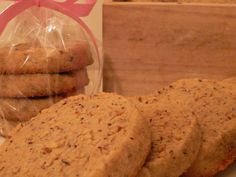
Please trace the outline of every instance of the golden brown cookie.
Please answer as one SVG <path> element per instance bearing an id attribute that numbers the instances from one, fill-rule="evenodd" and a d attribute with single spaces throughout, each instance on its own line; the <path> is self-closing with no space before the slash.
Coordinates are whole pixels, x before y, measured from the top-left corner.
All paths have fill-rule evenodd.
<path id="1" fill-rule="evenodd" d="M 27 121 L 31 119 L 31 118 L 35 116 L 42 110 L 48 107 L 64 98 L 66 98 L 62 96 L 57 96 L 53 97 L 35 98 L 21 98 L 17 99 L 11 98 L 5 98 L 0 99 L 0 117 L 7 120 L 14 121 Z"/>
<path id="2" fill-rule="evenodd" d="M 10 132 L 20 123 L 25 123 L 23 122 L 28 121 L 33 117 L 40 113 L 42 110 L 47 108 L 59 101 L 67 97 L 76 95 L 84 93 L 84 88 L 83 90 L 82 88 L 78 90 L 73 92 L 67 93 L 63 95 L 58 95 L 53 97 L 25 98 L 1 98 L 0 101 L 0 135 L 6 137 L 10 136 Z"/>
<path id="3" fill-rule="evenodd" d="M 48 73 L 56 73 L 67 72 L 80 69 L 84 67 L 93 63 L 93 60 L 87 44 L 85 43 L 77 43 L 77 44 L 67 48 L 67 49 L 44 48 L 40 47 L 34 47 L 29 44 L 20 44 L 13 46 L 0 48 L 0 73 L 9 74 L 25 74 Z"/>
<path id="4" fill-rule="evenodd" d="M 82 89 L 76 91 L 62 95 L 59 95 L 51 97 L 47 97 L 29 98 L 0 98 L 0 117 L 7 120 L 14 121 L 27 121 L 38 114 L 40 111 L 65 98 L 69 96 L 73 96 L 79 94 L 81 94 L 85 91 Z"/>
<path id="5" fill-rule="evenodd" d="M 12 75 L 0 75 L 0 97 L 18 97 L 16 98 L 25 97 L 37 97 L 55 95 L 61 94 L 73 91 L 79 88 L 86 86 L 89 82 L 88 76 L 86 70 L 80 70 L 78 71 L 69 73 L 57 74 L 34 74 Z"/>
<path id="6" fill-rule="evenodd" d="M 189 177 L 211 177 L 223 170 L 227 168 L 229 164 L 233 162 L 236 156 L 236 143 L 235 139 L 236 135 L 236 111 L 235 107 L 236 103 L 236 93 L 231 90 L 228 84 L 218 81 L 202 79 L 186 79 L 174 82 L 168 90 L 168 92 L 171 98 L 180 104 L 182 104 L 183 109 L 186 109 L 197 117 L 203 134 L 203 141 L 198 155 L 194 162 L 188 170 L 184 176 Z"/>
<path id="7" fill-rule="evenodd" d="M 146 120 L 141 117 L 137 109 L 126 99 L 118 95 L 105 93 L 92 96 L 85 96 L 81 95 L 65 99 L 45 110 L 40 114 L 24 125 L 20 126 L 14 130 L 10 139 L 6 140 L 0 148 L 0 176 L 9 176 L 22 177 L 30 176 L 39 177 L 46 176 L 69 177 L 135 177 L 143 164 L 147 155 L 150 151 L 151 137 L 150 129 Z"/>
<path id="8" fill-rule="evenodd" d="M 201 131 L 197 121 L 196 116 L 192 114 L 189 110 L 183 109 L 181 104 L 171 97 L 168 92 L 163 93 L 159 90 L 156 94 L 150 95 L 130 98 L 131 100 L 136 106 L 141 113 L 143 117 L 149 121 L 151 126 L 152 138 L 152 149 L 143 167 L 138 176 L 139 177 L 178 177 L 186 171 L 190 166 L 196 157 L 200 147 L 202 141 L 201 138 Z"/>

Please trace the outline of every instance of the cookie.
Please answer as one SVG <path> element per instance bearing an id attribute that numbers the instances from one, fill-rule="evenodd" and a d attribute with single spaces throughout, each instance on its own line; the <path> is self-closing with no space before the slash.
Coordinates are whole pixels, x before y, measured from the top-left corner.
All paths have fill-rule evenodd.
<path id="1" fill-rule="evenodd" d="M 11 121 L 4 119 L 3 120 L 1 116 L 0 119 L 0 135 L 6 138 L 10 137 L 13 129 L 18 125 L 21 123 L 16 121 Z"/>
<path id="2" fill-rule="evenodd" d="M 154 94 L 146 96 L 134 97 L 130 99 L 136 106 L 144 118 L 148 120 L 151 126 L 152 138 L 152 149 L 143 167 L 138 176 L 139 177 L 178 177 L 186 171 L 194 160 L 199 150 L 201 143 L 201 131 L 196 118 L 192 113 L 187 110 L 183 110 L 181 105 L 169 96 L 167 91 L 165 94 L 158 90 L 157 94 Z"/>
<path id="3" fill-rule="evenodd" d="M 234 92 L 236 92 L 236 77 L 232 77 L 227 79 L 222 80 L 222 83 L 225 88 L 225 89 L 229 89 L 229 91 Z"/>
<path id="4" fill-rule="evenodd" d="M 126 99 L 118 95 L 112 94 L 104 93 L 93 96 L 87 96 L 81 95 L 65 99 L 45 110 L 40 114 L 22 126 L 20 125 L 14 130 L 10 139 L 6 140 L 0 148 L 0 176 L 13 176 L 17 177 L 28 176 L 40 177 L 44 176 L 71 177 L 119 177 L 123 176 L 130 177 L 135 177 L 138 171 L 144 163 L 146 157 L 150 150 L 151 138 L 150 130 L 148 124 L 140 115 L 136 108 Z"/>
<path id="5" fill-rule="evenodd" d="M 181 80 L 176 82 L 171 85 L 172 91 L 167 91 L 173 96 L 171 97 L 182 105 L 183 109 L 186 109 L 193 113 L 197 118 L 201 128 L 202 132 L 203 139 L 201 147 L 198 155 L 194 162 L 185 174 L 184 177 L 210 177 L 225 169 L 234 161 L 236 154 L 236 143 L 235 139 L 236 135 L 236 111 L 235 107 L 236 101 L 236 94 L 232 91 L 228 85 L 220 81 L 209 80 L 203 79 L 187 79 L 185 80 Z"/>
<path id="6" fill-rule="evenodd" d="M 12 121 L 27 121 L 31 119 L 31 118 L 35 116 L 42 110 L 49 107 L 53 104 L 69 96 L 72 96 L 83 93 L 84 91 L 85 90 L 81 89 L 80 90 L 62 95 L 58 95 L 53 97 L 49 97 L 29 98 L 0 98 L 0 117 L 7 120 Z"/>
<path id="7" fill-rule="evenodd" d="M 48 73 L 56 73 L 67 72 L 80 69 L 84 67 L 93 63 L 93 60 L 87 44 L 85 43 L 77 43 L 77 44 L 67 48 L 67 49 L 46 48 L 40 47 L 33 47 L 29 44 L 19 44 L 14 46 L 8 47 L 4 47 L 0 48 L 0 73 L 5 74 L 25 74 Z"/>
<path id="8" fill-rule="evenodd" d="M 5 137 L 9 137 L 12 130 L 20 123 L 24 123 L 25 121 L 29 121 L 30 119 L 38 114 L 44 109 L 48 108 L 49 107 L 55 103 L 69 96 L 74 96 L 79 94 L 84 93 L 84 89 L 82 88 L 78 90 L 73 92 L 67 93 L 63 95 L 58 95 L 54 97 L 31 98 L 16 98 L 18 99 L 12 98 L 5 98 L 0 99 L 0 135 L 4 136 Z"/>
<path id="9" fill-rule="evenodd" d="M 14 97 L 18 98 L 23 97 L 37 97 L 55 95 L 66 93 L 77 89 L 86 86 L 89 82 L 88 76 L 86 70 L 80 70 L 78 71 L 69 73 L 57 74 L 34 74 L 12 75 L 1 75 L 0 78 L 0 97 Z"/>
<path id="10" fill-rule="evenodd" d="M 236 77 L 232 77 L 230 78 L 229 78 L 222 80 L 223 83 L 227 83 L 236 84 Z"/>
<path id="11" fill-rule="evenodd" d="M 35 98 L 22 98 L 17 99 L 11 98 L 5 98 L 0 99 L 0 117 L 7 120 L 14 121 L 27 121 L 31 119 L 31 118 L 35 116 L 42 110 L 48 107 L 64 98 L 63 96 L 55 96 L 55 97 Z"/>

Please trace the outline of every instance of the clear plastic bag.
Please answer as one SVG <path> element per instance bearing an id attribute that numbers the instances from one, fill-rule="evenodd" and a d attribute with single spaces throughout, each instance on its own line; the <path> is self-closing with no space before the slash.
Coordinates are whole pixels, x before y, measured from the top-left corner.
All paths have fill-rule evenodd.
<path id="1" fill-rule="evenodd" d="M 1 134 L 7 136 L 12 126 L 20 122 L 24 122 L 29 120 L 36 115 L 43 109 L 47 108 L 54 103 L 68 96 L 80 93 L 91 94 L 95 93 L 99 90 L 101 78 L 99 73 L 101 73 L 101 62 L 98 57 L 94 46 L 81 26 L 71 18 L 49 9 L 43 8 L 35 7 L 27 10 L 15 18 L 9 23 L 0 37 L 0 102 Z"/>

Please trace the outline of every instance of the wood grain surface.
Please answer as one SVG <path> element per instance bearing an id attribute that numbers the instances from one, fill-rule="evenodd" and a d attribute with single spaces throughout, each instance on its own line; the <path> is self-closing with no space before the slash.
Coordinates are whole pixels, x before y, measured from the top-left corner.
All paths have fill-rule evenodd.
<path id="1" fill-rule="evenodd" d="M 165 3 L 167 2 L 171 2 L 186 3 L 186 2 L 189 3 L 216 3 L 231 4 L 235 4 L 236 2 L 236 0 L 114 0 L 112 1 L 114 2 L 161 2 Z M 109 0 L 105 0 L 105 2 L 108 2 Z M 109 1 L 111 2 L 112 0 Z"/>
<path id="2" fill-rule="evenodd" d="M 104 87 L 105 91 L 113 91 L 127 95 L 145 94 L 153 91 L 178 79 L 195 77 L 212 78 L 220 79 L 236 75 L 236 5 L 185 4 L 163 3 L 112 3 L 105 3 L 103 15 L 104 21 L 104 50 L 105 54 L 104 75 Z"/>

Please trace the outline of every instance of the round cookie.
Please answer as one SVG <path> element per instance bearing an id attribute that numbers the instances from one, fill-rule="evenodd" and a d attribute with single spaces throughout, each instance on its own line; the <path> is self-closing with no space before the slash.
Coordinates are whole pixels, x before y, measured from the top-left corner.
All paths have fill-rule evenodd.
<path id="1" fill-rule="evenodd" d="M 183 110 L 181 105 L 173 99 L 169 97 L 168 92 L 164 93 L 160 91 L 155 94 L 147 96 L 136 97 L 130 98 L 139 110 L 144 118 L 150 122 L 152 134 L 152 148 L 151 152 L 138 176 L 139 177 L 178 177 L 184 173 L 190 166 L 196 157 L 200 147 L 201 143 L 201 132 L 196 118 L 192 113 L 187 110 Z"/>
<path id="2" fill-rule="evenodd" d="M 74 92 L 68 93 L 64 95 L 58 95 L 53 97 L 31 98 L 1 98 L 0 101 L 0 135 L 4 136 L 5 137 L 9 137 L 11 133 L 11 132 L 19 123 L 23 123 L 26 121 L 28 121 L 33 117 L 40 113 L 40 111 L 49 107 L 59 101 L 69 96 L 72 96 L 83 93 L 85 91 L 82 89 L 80 89 Z"/>
<path id="3" fill-rule="evenodd" d="M 12 121 L 27 121 L 31 119 L 31 118 L 35 116 L 42 110 L 49 107 L 55 103 L 68 96 L 73 96 L 83 92 L 83 89 L 78 90 L 78 91 L 65 94 L 66 95 L 59 95 L 51 97 L 47 97 L 29 98 L 1 98 L 0 101 L 0 117 L 7 120 Z"/>
<path id="4" fill-rule="evenodd" d="M 229 87 L 230 85 L 220 81 L 209 80 L 203 79 L 187 79 L 185 80 L 181 80 L 173 83 L 171 87 L 173 88 L 172 93 L 174 99 L 184 106 L 183 107 L 194 113 L 197 118 L 203 133 L 203 141 L 198 155 L 194 162 L 185 174 L 184 176 L 189 177 L 211 177 L 221 171 L 225 169 L 234 161 L 236 153 L 236 143 L 235 139 L 236 135 L 236 111 L 235 107 L 236 101 L 236 92 L 233 92 L 231 87 Z"/>
<path id="5" fill-rule="evenodd" d="M 55 97 L 35 98 L 24 98 L 20 99 L 8 98 L 3 99 L 5 98 L 0 99 L 0 117 L 7 120 L 14 121 L 26 121 L 30 120 L 33 117 L 37 115 L 40 111 L 48 107 L 64 98 L 63 96 L 55 96 Z"/>
<path id="6" fill-rule="evenodd" d="M 0 97 L 14 97 L 18 98 L 27 97 L 40 97 L 45 96 L 56 95 L 70 92 L 79 88 L 86 86 L 89 82 L 88 76 L 86 70 L 80 70 L 78 71 L 69 73 L 57 74 L 35 74 L 13 75 L 1 75 L 0 78 Z"/>
<path id="7" fill-rule="evenodd" d="M 142 166 L 150 150 L 151 138 L 150 129 L 147 122 L 140 115 L 136 108 L 126 99 L 118 95 L 112 94 L 105 93 L 92 96 L 85 96 L 81 95 L 65 99 L 44 110 L 37 116 L 22 126 L 18 126 L 14 131 L 12 137 L 4 142 L 0 149 L 0 176 L 11 176 L 14 174 L 15 177 L 29 176 L 40 177 L 44 176 L 71 177 L 127 177 L 135 177 Z"/>
<path id="8" fill-rule="evenodd" d="M 57 73 L 68 72 L 73 70 L 77 70 L 82 68 L 93 63 L 93 60 L 90 53 L 88 45 L 85 43 L 78 43 L 73 46 L 63 50 L 52 48 L 33 47 L 29 44 L 20 44 L 13 46 L 0 48 L 0 73 L 5 74 L 26 74 L 47 73 Z"/>

